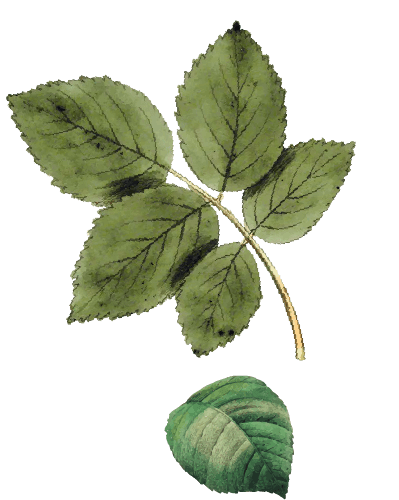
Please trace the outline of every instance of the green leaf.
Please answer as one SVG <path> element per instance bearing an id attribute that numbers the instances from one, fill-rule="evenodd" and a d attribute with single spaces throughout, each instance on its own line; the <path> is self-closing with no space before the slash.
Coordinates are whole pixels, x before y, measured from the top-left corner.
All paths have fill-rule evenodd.
<path id="1" fill-rule="evenodd" d="M 98 204 L 107 204 L 119 200 L 123 197 L 164 183 L 172 160 L 172 135 L 159 112 L 144 94 L 105 77 L 101 78 L 81 78 L 77 80 L 50 82 L 33 90 L 7 97 L 13 113 L 12 117 L 36 162 L 41 166 L 41 170 L 54 178 L 52 184 L 76 198 Z"/>
<path id="2" fill-rule="evenodd" d="M 318 221 L 334 199 L 344 181 L 345 177 L 349 171 L 355 143 L 346 144 L 313 139 L 305 143 L 300 143 L 284 150 L 271 172 L 256 184 L 245 191 L 243 197 L 243 211 L 246 223 L 251 231 L 257 236 L 268 242 L 275 243 L 287 243 L 300 238 L 309 232 Z"/>
<path id="3" fill-rule="evenodd" d="M 181 147 L 190 167 L 200 180 L 209 187 L 218 191 L 238 191 L 254 184 L 268 172 L 281 153 L 285 138 L 286 110 L 284 103 L 285 92 L 282 88 L 280 79 L 269 62 L 268 56 L 262 55 L 261 49 L 254 41 L 247 30 L 227 30 L 227 32 L 208 48 L 206 54 L 193 61 L 192 71 L 185 74 L 184 85 L 179 87 L 179 94 L 176 99 L 177 109 L 176 117 L 180 128 L 178 134 L 181 141 Z"/>
<path id="4" fill-rule="evenodd" d="M 254 258 L 247 248 L 239 243 L 229 243 L 221 246 L 213 250 L 201 261 L 187 278 L 184 284 L 176 297 L 177 303 L 176 309 L 179 313 L 178 322 L 183 328 L 183 333 L 187 344 L 191 344 L 193 352 L 198 356 L 207 355 L 219 346 L 223 347 L 230 342 L 247 327 L 250 319 L 259 307 L 261 297 L 260 282 L 256 263 Z"/>
<path id="5" fill-rule="evenodd" d="M 174 295 L 193 266 L 217 245 L 219 233 L 218 219 L 215 211 L 194 192 L 172 185 L 165 185 L 124 199 L 112 207 L 100 210 L 100 218 L 96 219 L 72 276 L 74 280 L 74 297 L 68 322 L 108 318 L 113 319 L 147 311 Z"/>
<path id="6" fill-rule="evenodd" d="M 231 376 L 207 386 L 192 396 L 182 405 L 170 414 L 166 428 L 167 441 L 175 458 L 184 470 L 211 490 L 227 493 L 262 491 L 273 492 L 285 499 L 287 493 L 293 453 L 293 435 L 288 411 L 281 399 L 262 382 L 253 377 L 239 376 Z"/>

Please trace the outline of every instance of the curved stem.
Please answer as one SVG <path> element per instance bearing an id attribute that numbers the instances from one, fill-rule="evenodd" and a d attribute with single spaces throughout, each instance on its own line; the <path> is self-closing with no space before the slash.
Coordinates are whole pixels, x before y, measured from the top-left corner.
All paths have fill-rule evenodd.
<path id="1" fill-rule="evenodd" d="M 258 243 L 254 240 L 253 235 L 248 228 L 243 226 L 234 215 L 233 213 L 221 204 L 223 193 L 220 193 L 216 199 L 194 184 L 181 174 L 172 169 L 169 169 L 170 173 L 186 183 L 190 189 L 199 194 L 203 199 L 211 204 L 221 211 L 236 227 L 245 238 L 240 245 L 250 244 L 269 272 L 281 296 L 289 319 L 292 327 L 296 346 L 296 359 L 301 360 L 305 360 L 305 353 L 304 344 L 299 323 L 295 311 L 288 293 L 276 269 Z"/>

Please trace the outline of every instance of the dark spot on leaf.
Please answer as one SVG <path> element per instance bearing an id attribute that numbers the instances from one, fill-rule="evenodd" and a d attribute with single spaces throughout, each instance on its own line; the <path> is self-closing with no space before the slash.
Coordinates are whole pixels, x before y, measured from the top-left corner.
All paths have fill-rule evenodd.
<path id="1" fill-rule="evenodd" d="M 171 285 L 173 288 L 179 285 L 189 274 L 197 263 L 201 260 L 213 249 L 217 246 L 219 240 L 215 239 L 208 242 L 208 243 L 197 248 L 191 253 L 183 258 L 177 268 L 174 274 L 171 278 Z"/>
<path id="2" fill-rule="evenodd" d="M 285 149 L 269 171 L 255 184 L 247 188 L 244 192 L 243 197 L 243 202 L 251 198 L 257 194 L 257 192 L 263 189 L 265 185 L 270 184 L 274 181 L 277 181 L 280 175 L 286 166 L 286 161 L 284 161 L 287 155 L 287 149 Z M 283 180 L 282 178 L 279 180 Z"/>
<path id="3" fill-rule="evenodd" d="M 224 331 L 223 330 L 219 330 L 218 332 L 219 336 L 223 336 L 224 335 Z"/>
<path id="4" fill-rule="evenodd" d="M 104 197 L 106 202 L 112 199 L 116 199 L 120 201 L 122 197 L 131 195 L 135 193 L 142 192 L 146 189 L 151 188 L 155 188 L 162 184 L 165 180 L 157 178 L 147 174 L 142 175 L 128 177 L 110 182 L 105 188 L 108 192 Z"/>
<path id="5" fill-rule="evenodd" d="M 58 105 L 57 104 L 56 109 L 61 112 L 67 111 L 66 110 L 66 108 L 62 106 Z"/>
<path id="6" fill-rule="evenodd" d="M 228 332 L 229 336 L 234 336 L 234 330 L 230 329 Z"/>
<path id="7" fill-rule="evenodd" d="M 193 352 L 194 354 L 198 356 L 200 352 L 198 349 L 194 349 Z"/>
<path id="8" fill-rule="evenodd" d="M 100 143 L 97 143 L 96 146 L 98 150 L 100 147 Z"/>
<path id="9" fill-rule="evenodd" d="M 237 21 L 236 20 L 233 24 L 233 31 L 238 32 L 240 31 L 241 27 L 239 22 Z"/>

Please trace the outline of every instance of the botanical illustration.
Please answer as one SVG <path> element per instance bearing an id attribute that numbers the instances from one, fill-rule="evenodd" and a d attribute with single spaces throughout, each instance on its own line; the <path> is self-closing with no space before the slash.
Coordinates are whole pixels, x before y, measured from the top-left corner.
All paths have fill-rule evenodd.
<path id="1" fill-rule="evenodd" d="M 257 265 L 252 249 L 269 272 L 283 300 L 294 334 L 297 359 L 305 359 L 304 343 L 294 307 L 279 275 L 255 237 L 270 243 L 288 243 L 301 237 L 311 230 L 334 199 L 349 170 L 355 144 L 311 139 L 307 142 L 285 147 L 286 110 L 284 102 L 285 93 L 278 75 L 248 31 L 237 23 L 193 62 L 191 71 L 186 73 L 176 99 L 180 145 L 188 165 L 202 183 L 218 193 L 214 197 L 172 168 L 173 145 L 171 132 L 158 110 L 143 93 L 105 76 L 47 83 L 27 92 L 8 96 L 13 119 L 36 162 L 62 192 L 101 208 L 72 274 L 74 294 L 67 323 L 119 318 L 148 311 L 171 297 L 176 297 L 178 318 L 186 342 L 197 356 L 206 355 L 231 341 L 244 330 L 259 307 L 262 296 Z M 242 241 L 219 245 L 218 210 L 242 233 Z M 223 193 L 243 190 L 242 205 L 244 225 L 223 204 Z M 165 182 L 168 173 L 185 182 L 187 189 Z"/>
<path id="2" fill-rule="evenodd" d="M 170 414 L 166 428 L 167 441 L 176 460 L 186 472 L 210 489 L 219 492 L 230 493 L 261 491 L 275 493 L 285 499 L 287 493 L 293 455 L 293 433 L 288 411 L 281 399 L 260 380 L 247 376 L 231 376 L 208 385 L 193 395 L 189 399 Z"/>

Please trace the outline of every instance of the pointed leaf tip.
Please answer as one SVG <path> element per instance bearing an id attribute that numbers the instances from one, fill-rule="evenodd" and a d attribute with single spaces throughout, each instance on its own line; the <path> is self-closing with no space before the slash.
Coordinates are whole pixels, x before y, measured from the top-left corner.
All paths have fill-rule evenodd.
<path id="1" fill-rule="evenodd" d="M 236 20 L 233 24 L 233 28 L 232 29 L 237 32 L 241 30 L 241 27 L 239 22 L 237 21 Z"/>
<path id="2" fill-rule="evenodd" d="M 185 74 L 184 85 L 179 87 L 179 93 L 176 99 L 177 111 L 176 117 L 180 128 L 178 135 L 183 155 L 192 170 L 202 182 L 215 191 L 240 191 L 258 182 L 271 168 L 282 152 L 285 138 L 286 110 L 284 103 L 285 92 L 281 86 L 281 80 L 248 32 L 241 29 L 240 23 L 236 20 L 230 29 L 193 62 L 191 71 Z"/>

